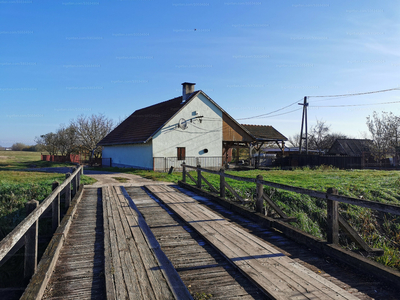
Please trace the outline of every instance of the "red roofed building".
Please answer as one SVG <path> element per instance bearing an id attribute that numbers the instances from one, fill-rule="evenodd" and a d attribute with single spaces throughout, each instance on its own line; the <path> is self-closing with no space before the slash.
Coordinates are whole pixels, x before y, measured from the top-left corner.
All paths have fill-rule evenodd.
<path id="1" fill-rule="evenodd" d="M 129 167 L 156 170 L 167 170 L 170 166 L 179 167 L 184 161 L 189 165 L 200 164 L 204 167 L 221 168 L 223 161 L 223 156 L 227 154 L 230 148 L 240 146 L 247 146 L 258 140 L 246 128 L 238 123 L 203 91 L 194 91 L 194 83 L 183 82 L 182 96 L 177 97 L 142 109 L 137 110 L 105 137 L 98 145 L 103 147 L 102 158 L 111 158 L 112 166 Z"/>

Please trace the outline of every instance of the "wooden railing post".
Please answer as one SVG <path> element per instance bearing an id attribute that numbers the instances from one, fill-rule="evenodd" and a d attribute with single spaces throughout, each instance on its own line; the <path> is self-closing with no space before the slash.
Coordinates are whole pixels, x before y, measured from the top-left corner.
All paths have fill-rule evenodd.
<path id="1" fill-rule="evenodd" d="M 71 182 L 72 182 L 72 196 L 73 198 L 76 194 L 78 186 L 77 185 L 77 175 L 75 175 L 75 179 L 74 177 Z"/>
<path id="2" fill-rule="evenodd" d="M 77 186 L 79 189 L 80 181 L 81 173 L 83 169 L 81 169 L 77 174 L 76 176 L 77 180 Z"/>
<path id="3" fill-rule="evenodd" d="M 225 177 L 224 170 L 225 169 L 221 168 L 219 173 L 220 177 L 220 196 L 221 198 L 225 198 L 226 194 L 225 187 Z"/>
<path id="4" fill-rule="evenodd" d="M 339 222 L 338 203 L 337 201 L 329 200 L 328 198 L 327 203 L 327 239 L 328 243 L 334 244 L 338 244 L 339 242 Z M 335 195 L 339 194 L 337 190 L 333 188 L 329 188 L 327 191 L 327 194 L 331 194 Z"/>
<path id="5" fill-rule="evenodd" d="M 263 201 L 264 203 L 263 196 L 263 183 L 262 185 L 259 181 L 263 180 L 263 176 L 262 175 L 258 175 L 256 178 L 257 182 L 256 180 L 257 187 L 256 185 L 256 198 L 257 196 L 256 203 L 256 212 L 263 213 Z"/>
<path id="6" fill-rule="evenodd" d="M 60 223 L 60 193 L 58 193 L 58 194 L 52 203 L 52 226 L 53 232 L 55 232 Z M 52 185 L 52 189 L 53 191 L 60 185 L 59 182 L 55 181 L 54 181 Z"/>
<path id="7" fill-rule="evenodd" d="M 182 165 L 182 182 L 186 183 L 186 166 L 185 161 Z"/>
<path id="8" fill-rule="evenodd" d="M 37 266 L 38 250 L 38 219 L 32 226 L 28 229 L 24 236 L 25 242 L 24 268 L 24 279 L 28 281 L 36 271 Z M 35 200 L 31 200 L 25 204 L 26 212 L 27 216 L 34 210 L 39 206 L 39 202 Z"/>
<path id="9" fill-rule="evenodd" d="M 66 185 L 65 190 L 65 205 L 66 209 L 68 209 L 70 205 L 71 201 L 71 182 L 70 182 Z M 67 180 L 71 175 L 71 173 L 66 173 L 65 179 Z"/>
<path id="10" fill-rule="evenodd" d="M 201 189 L 201 169 L 200 171 L 201 165 L 197 165 L 197 182 L 196 186 Z"/>

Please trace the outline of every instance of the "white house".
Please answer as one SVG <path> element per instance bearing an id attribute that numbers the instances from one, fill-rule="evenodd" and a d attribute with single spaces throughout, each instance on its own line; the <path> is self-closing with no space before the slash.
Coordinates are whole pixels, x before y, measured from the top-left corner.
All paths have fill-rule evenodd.
<path id="1" fill-rule="evenodd" d="M 102 158 L 111 158 L 112 166 L 138 168 L 156 170 L 167 170 L 170 166 L 179 167 L 184 160 L 188 165 L 195 165 L 200 164 L 205 167 L 212 167 L 217 168 L 221 167 L 224 153 L 227 155 L 229 148 L 235 146 L 246 145 L 256 140 L 248 130 L 239 124 L 231 117 L 207 95 L 202 90 L 194 91 L 194 83 L 182 83 L 183 89 L 182 96 L 177 97 L 136 111 L 125 120 L 101 141 L 98 145 L 103 147 Z"/>

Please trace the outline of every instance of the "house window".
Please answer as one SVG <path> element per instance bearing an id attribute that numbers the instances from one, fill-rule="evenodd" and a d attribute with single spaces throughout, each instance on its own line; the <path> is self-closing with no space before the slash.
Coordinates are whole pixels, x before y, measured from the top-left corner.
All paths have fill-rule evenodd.
<path id="1" fill-rule="evenodd" d="M 177 150 L 177 156 L 178 160 L 185 160 L 185 147 L 178 147 Z"/>

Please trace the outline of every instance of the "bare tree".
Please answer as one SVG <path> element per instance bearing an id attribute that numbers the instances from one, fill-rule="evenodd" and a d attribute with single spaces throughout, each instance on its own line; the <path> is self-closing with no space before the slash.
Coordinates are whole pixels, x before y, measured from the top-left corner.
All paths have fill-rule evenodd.
<path id="1" fill-rule="evenodd" d="M 321 120 L 317 120 L 317 124 L 311 127 L 308 134 L 308 145 L 309 149 L 318 150 L 322 152 L 325 152 L 329 150 L 337 138 L 338 139 L 343 139 L 348 137 L 341 133 L 332 133 L 330 129 L 330 125 L 326 125 L 326 122 Z"/>
<path id="2" fill-rule="evenodd" d="M 87 117 L 82 115 L 77 118 L 76 121 L 72 121 L 71 125 L 75 128 L 78 140 L 80 147 L 89 152 L 91 156 L 100 157 L 101 153 L 101 147 L 96 145 L 114 128 L 113 120 L 107 118 L 101 114 L 99 115 L 94 115 Z"/>
<path id="3" fill-rule="evenodd" d="M 374 111 L 372 117 L 370 116 L 367 117 L 367 124 L 368 128 L 373 140 L 373 145 L 372 150 L 373 154 L 376 158 L 381 159 L 385 158 L 389 153 L 391 154 L 395 153 L 399 150 L 400 134 L 400 117 L 395 116 L 393 113 L 382 112 L 380 117 L 376 111 Z"/>
<path id="4" fill-rule="evenodd" d="M 58 139 L 56 134 L 51 132 L 46 134 L 45 134 L 35 138 L 35 141 L 39 147 L 45 151 L 46 151 L 51 155 L 56 155 L 58 152 Z"/>
<path id="5" fill-rule="evenodd" d="M 58 150 L 61 154 L 62 155 L 69 156 L 69 155 L 77 150 L 79 146 L 78 141 L 76 128 L 75 127 L 71 125 L 67 127 L 64 125 L 60 125 L 62 126 L 58 129 L 56 133 L 57 137 L 57 146 Z"/>
<path id="6" fill-rule="evenodd" d="M 293 147 L 298 147 L 301 145 L 299 144 L 300 138 L 300 134 L 294 134 L 293 136 L 289 136 L 288 139 L 288 143 Z"/>

